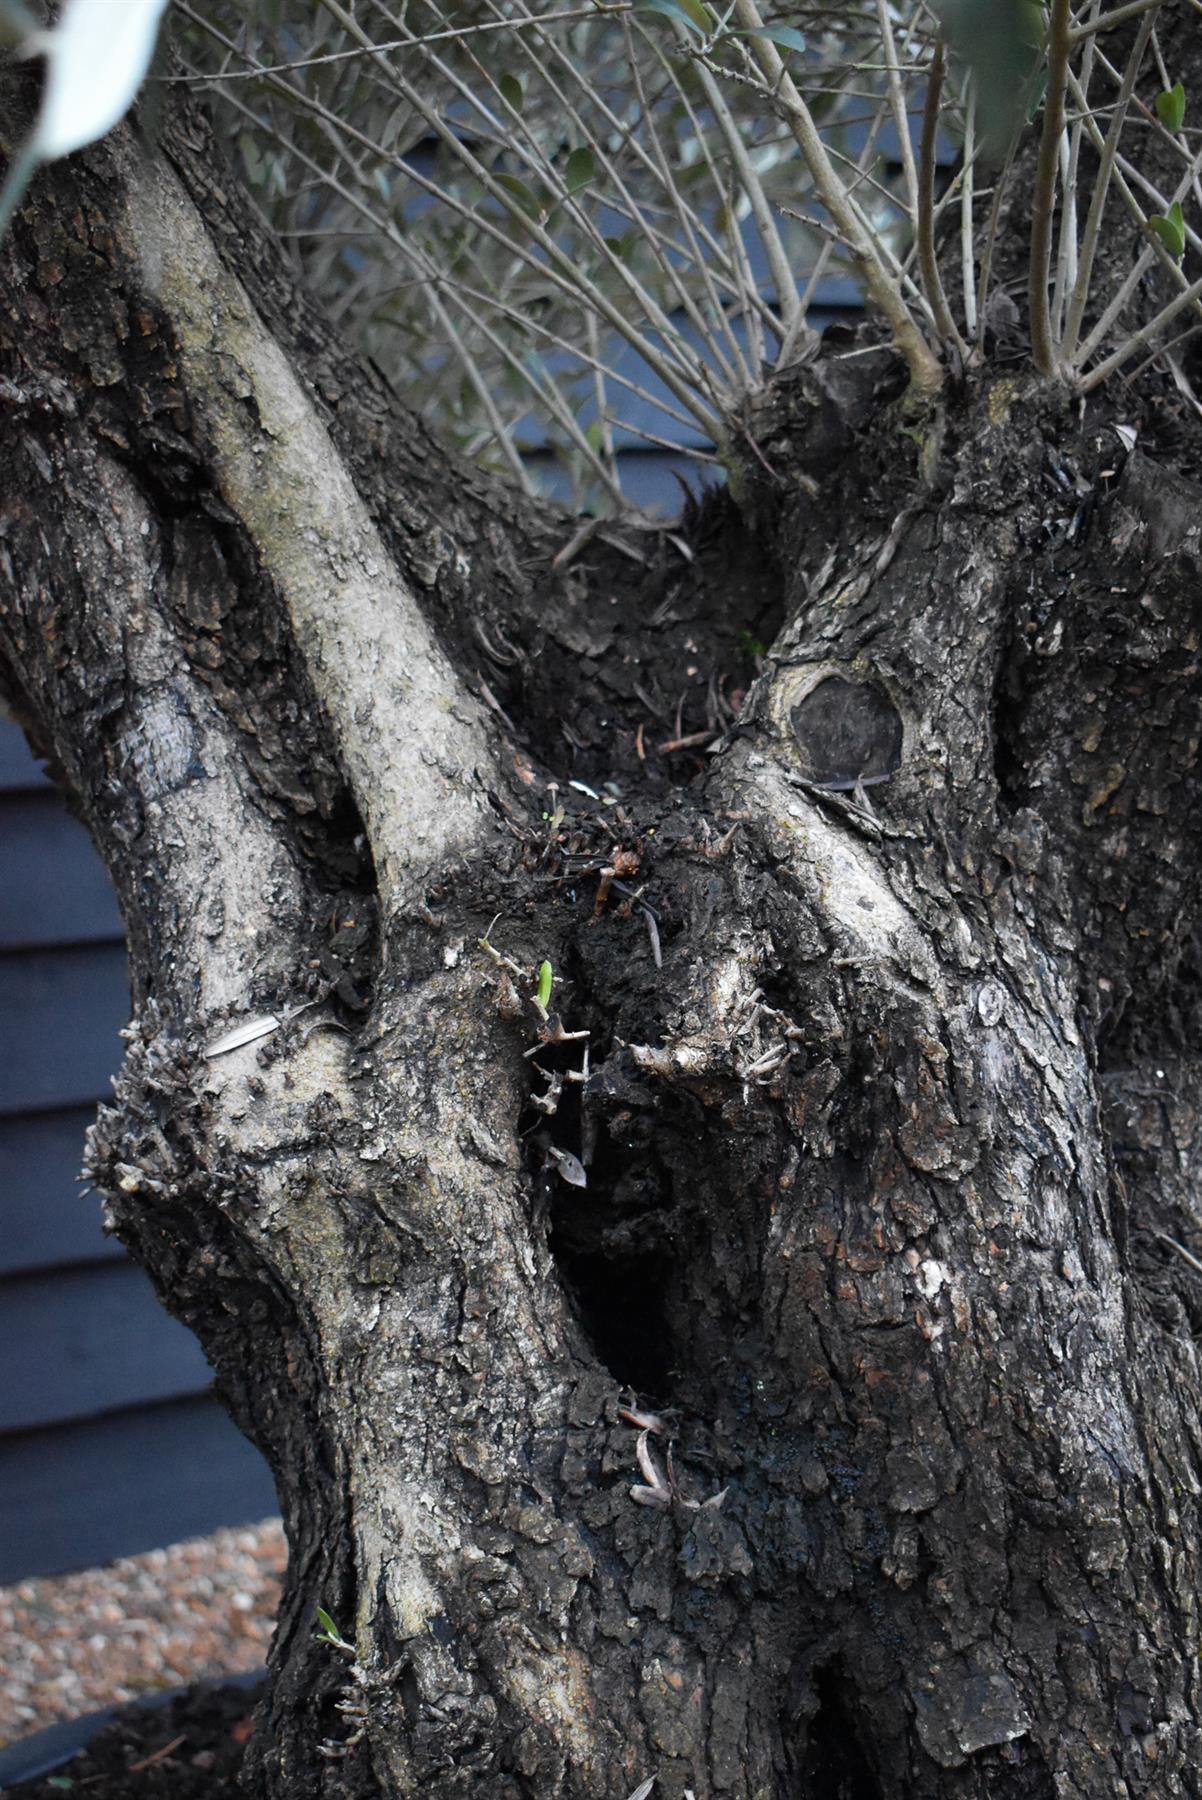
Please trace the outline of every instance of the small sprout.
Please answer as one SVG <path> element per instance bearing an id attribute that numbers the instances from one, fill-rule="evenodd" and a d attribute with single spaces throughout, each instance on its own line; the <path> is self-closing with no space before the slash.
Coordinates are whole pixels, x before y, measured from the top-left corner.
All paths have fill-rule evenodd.
<path id="1" fill-rule="evenodd" d="M 1185 113 L 1186 98 L 1183 84 L 1178 80 L 1172 87 L 1160 93 L 1155 99 L 1155 108 L 1158 116 L 1164 126 L 1170 131 L 1176 133 L 1182 129 Z"/>
<path id="2" fill-rule="evenodd" d="M 537 1003 L 541 1011 L 545 1012 L 551 996 L 553 981 L 553 970 L 550 961 L 544 959 L 539 966 L 537 988 Z"/>
<path id="3" fill-rule="evenodd" d="M 354 1655 L 357 1648 L 343 1637 L 332 1617 L 322 1606 L 316 1605 L 316 1614 L 321 1630 L 314 1634 L 316 1641 L 328 1644 Z"/>

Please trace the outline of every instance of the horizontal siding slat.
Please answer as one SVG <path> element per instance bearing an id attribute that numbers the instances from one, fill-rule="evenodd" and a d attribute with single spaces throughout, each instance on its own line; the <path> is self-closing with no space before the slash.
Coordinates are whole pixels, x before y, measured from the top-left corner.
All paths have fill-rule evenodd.
<path id="1" fill-rule="evenodd" d="M 124 946 L 98 945 L 87 947 L 0 953 L 0 1114 L 84 1104 L 108 1096 L 111 1076 L 121 1062 L 122 1044 L 117 1034 L 130 1015 Z"/>
<path id="2" fill-rule="evenodd" d="M 84 1192 L 79 1179 L 85 1131 L 95 1115 L 91 1106 L 25 1117 L 0 1118 L 0 1275 L 71 1263 L 119 1259 L 124 1253 L 117 1240 L 102 1233 L 99 1197 Z"/>
<path id="3" fill-rule="evenodd" d="M 199 1394 L 212 1381 L 212 1372 L 195 1337 L 161 1307 L 144 1273 L 130 1262 L 121 1262 L 7 1278 L 0 1286 L 0 1432 L 29 1429 L 158 1400 Z"/>
<path id="4" fill-rule="evenodd" d="M 50 792 L 0 795 L 0 949 L 73 942 L 122 940 L 124 927 L 107 873 L 82 825 L 69 815 L 61 798 Z"/>
<path id="5" fill-rule="evenodd" d="M 278 1505 L 266 1464 L 212 1398 L 205 1397 L 113 1415 L 98 1421 L 0 1439 L 0 1585 L 98 1565 L 232 1524 L 253 1522 L 276 1514 Z"/>

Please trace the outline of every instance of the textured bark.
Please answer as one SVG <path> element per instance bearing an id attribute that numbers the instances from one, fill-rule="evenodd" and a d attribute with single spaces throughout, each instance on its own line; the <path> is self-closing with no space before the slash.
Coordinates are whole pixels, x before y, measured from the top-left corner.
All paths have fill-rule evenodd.
<path id="1" fill-rule="evenodd" d="M 1199 1286 L 1198 804 L 1200 534 L 1195 439 L 1157 440 L 1158 386 L 1084 409 L 993 374 L 914 414 L 890 354 L 826 355 L 776 385 L 744 427 L 758 446 L 741 491 L 688 519 L 692 563 L 667 540 L 594 541 L 562 569 L 571 524 L 507 496 L 436 450 L 293 292 L 188 121 L 153 160 L 125 133 L 41 181 L 0 255 L 0 645 L 7 684 L 111 866 L 132 936 L 135 1010 L 125 1068 L 89 1152 L 113 1224 L 208 1350 L 231 1408 L 274 1467 L 293 1555 L 248 1787 L 258 1795 L 623 1796 L 654 1771 L 665 1796 L 1191 1796 L 1199 1790 Z M 740 709 L 738 632 L 776 636 Z M 724 710 L 733 720 L 715 754 L 666 749 Z M 270 1037 L 222 1050 L 240 1021 L 281 1016 Z M 541 960 L 557 973 L 548 1021 L 530 999 Z M 1143 432 L 1133 453 L 1112 427 L 1139 406 Z M 314 1637 L 320 1604 L 354 1651 Z M 567 785 L 614 779 L 613 806 Z"/>

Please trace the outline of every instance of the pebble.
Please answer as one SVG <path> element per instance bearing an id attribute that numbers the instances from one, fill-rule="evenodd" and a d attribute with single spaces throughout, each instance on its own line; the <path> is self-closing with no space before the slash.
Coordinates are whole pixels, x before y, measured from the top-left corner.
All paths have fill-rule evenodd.
<path id="1" fill-rule="evenodd" d="M 0 1746 L 62 1720 L 140 1698 L 148 1692 L 258 1667 L 264 1662 L 275 1620 L 287 1550 L 278 1518 L 250 1527 L 225 1530 L 88 1571 L 24 1581 L 0 1591 Z"/>

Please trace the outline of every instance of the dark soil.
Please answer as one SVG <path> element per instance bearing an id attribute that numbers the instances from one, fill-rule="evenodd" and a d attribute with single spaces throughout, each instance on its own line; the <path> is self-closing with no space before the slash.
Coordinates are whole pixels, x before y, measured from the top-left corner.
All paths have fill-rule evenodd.
<path id="1" fill-rule="evenodd" d="M 158 1706 L 132 1705 L 119 1710 L 84 1750 L 39 1779 L 4 1788 L 4 1794 L 27 1800 L 63 1800 L 63 1796 L 78 1796 L 78 1800 L 238 1800 L 237 1776 L 261 1689 L 244 1686 L 201 1686 L 190 1689 Z"/>

